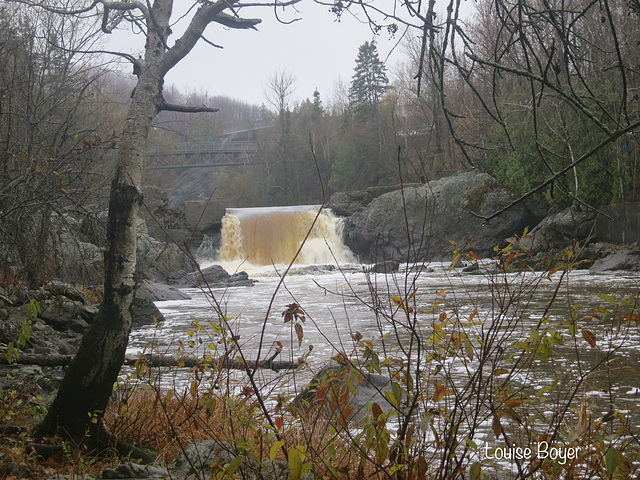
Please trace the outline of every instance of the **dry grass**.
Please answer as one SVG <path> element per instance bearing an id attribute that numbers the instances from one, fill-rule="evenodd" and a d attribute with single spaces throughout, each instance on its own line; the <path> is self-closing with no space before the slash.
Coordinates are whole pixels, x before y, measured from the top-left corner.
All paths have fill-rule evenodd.
<path id="1" fill-rule="evenodd" d="M 141 389 L 129 391 L 125 399 L 112 403 L 105 415 L 105 423 L 112 433 L 124 441 L 155 450 L 168 463 L 190 443 L 212 439 L 226 442 L 236 447 L 240 453 L 250 453 L 258 460 L 269 459 L 271 448 L 279 440 L 266 420 L 253 396 L 248 394 L 235 397 L 210 394 L 199 394 L 194 397 L 189 393 L 178 395 L 172 392 L 164 393 Z M 277 407 L 273 416 L 285 448 L 302 448 L 306 453 L 307 461 L 312 461 L 317 478 L 352 479 L 362 475 L 366 478 L 377 479 L 390 478 L 368 461 L 361 467 L 361 452 L 353 445 L 348 433 L 339 427 L 319 410 L 308 411 L 304 415 Z M 284 460 L 284 452 L 279 450 L 275 458 Z"/>

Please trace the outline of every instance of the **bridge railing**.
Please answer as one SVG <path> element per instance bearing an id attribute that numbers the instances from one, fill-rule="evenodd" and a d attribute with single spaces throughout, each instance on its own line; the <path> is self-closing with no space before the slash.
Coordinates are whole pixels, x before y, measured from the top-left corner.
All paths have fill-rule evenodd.
<path id="1" fill-rule="evenodd" d="M 153 146 L 148 149 L 147 154 L 154 156 L 161 156 L 168 155 L 172 156 L 181 155 L 207 154 L 224 153 L 253 153 L 257 151 L 257 142 L 245 141 L 212 141 L 210 142 L 186 143 L 176 143 L 172 149 L 164 146 Z"/>

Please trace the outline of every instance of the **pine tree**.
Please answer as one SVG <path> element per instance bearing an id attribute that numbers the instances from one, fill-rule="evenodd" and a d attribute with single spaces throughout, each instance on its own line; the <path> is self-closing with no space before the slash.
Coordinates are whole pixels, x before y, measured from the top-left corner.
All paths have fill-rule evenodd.
<path id="1" fill-rule="evenodd" d="M 352 79 L 349 94 L 350 102 L 356 113 L 368 112 L 379 104 L 388 86 L 389 82 L 385 72 L 386 69 L 383 63 L 379 58 L 376 46 L 374 42 L 366 42 L 360 46 Z"/>
<path id="2" fill-rule="evenodd" d="M 319 92 L 316 87 L 313 93 L 312 114 L 312 118 L 315 122 L 320 119 L 324 113 L 324 109 L 322 103 Z"/>

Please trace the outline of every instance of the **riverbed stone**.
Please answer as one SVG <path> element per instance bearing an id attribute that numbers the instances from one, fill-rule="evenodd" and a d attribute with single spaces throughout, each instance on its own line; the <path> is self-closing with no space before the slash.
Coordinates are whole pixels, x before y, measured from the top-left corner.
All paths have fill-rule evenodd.
<path id="1" fill-rule="evenodd" d="M 203 440 L 186 446 L 182 452 L 178 454 L 170 465 L 170 470 L 173 478 L 178 477 L 193 479 L 211 478 L 211 473 L 215 473 L 217 469 L 226 467 L 238 456 L 238 452 L 227 442 L 216 440 Z M 243 459 L 237 471 L 244 480 L 291 480 L 290 470 L 287 463 L 279 460 L 272 461 L 268 460 L 260 463 L 250 455 L 242 455 Z M 302 480 L 313 480 L 315 476 L 312 471 L 306 474 Z"/>
<path id="2" fill-rule="evenodd" d="M 119 465 L 115 468 L 109 468 L 102 471 L 100 478 L 107 479 L 159 479 L 171 478 L 169 472 L 165 469 L 161 467 L 153 465 L 142 465 L 130 462 Z"/>
<path id="3" fill-rule="evenodd" d="M 344 218 L 364 209 L 376 198 L 382 195 L 390 192 L 399 190 L 403 188 L 420 186 L 417 184 L 404 184 L 406 185 L 378 186 L 372 186 L 363 190 L 339 192 L 334 193 L 329 199 L 326 204 L 326 208 L 330 209 L 334 214 Z"/>
<path id="4" fill-rule="evenodd" d="M 400 264 L 397 260 L 385 260 L 387 261 L 380 262 L 373 265 L 368 269 L 368 273 L 380 273 L 385 274 L 397 272 Z"/>
<path id="5" fill-rule="evenodd" d="M 132 324 L 134 328 L 147 325 L 151 325 L 166 321 L 164 316 L 153 302 L 145 298 L 139 298 L 137 295 L 133 303 L 132 312 Z"/>
<path id="6" fill-rule="evenodd" d="M 182 300 L 191 300 L 190 296 L 180 289 L 174 286 L 163 284 L 146 279 L 144 279 L 138 285 L 136 293 L 136 298 L 142 298 L 154 302 L 159 301 Z"/>

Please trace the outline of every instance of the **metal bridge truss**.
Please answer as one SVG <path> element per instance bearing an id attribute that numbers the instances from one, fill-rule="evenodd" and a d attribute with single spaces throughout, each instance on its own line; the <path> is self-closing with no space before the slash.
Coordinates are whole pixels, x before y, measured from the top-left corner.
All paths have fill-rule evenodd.
<path id="1" fill-rule="evenodd" d="M 209 168 L 251 165 L 259 163 L 257 159 L 257 142 L 247 141 L 213 141 L 197 143 L 176 143 L 173 149 L 164 149 L 160 147 L 154 147 L 147 151 L 148 169 L 176 169 L 199 168 Z"/>

